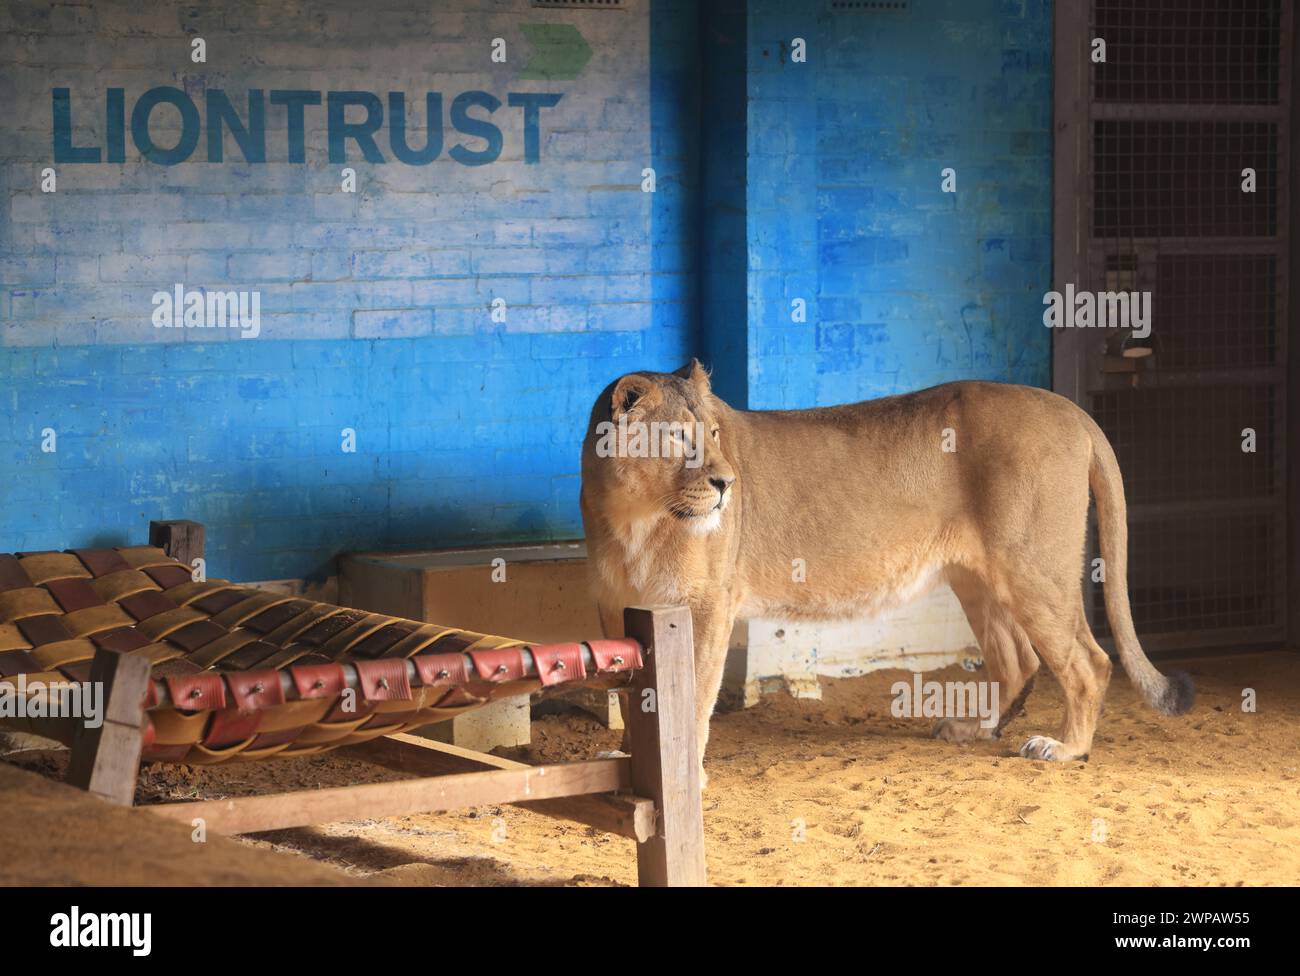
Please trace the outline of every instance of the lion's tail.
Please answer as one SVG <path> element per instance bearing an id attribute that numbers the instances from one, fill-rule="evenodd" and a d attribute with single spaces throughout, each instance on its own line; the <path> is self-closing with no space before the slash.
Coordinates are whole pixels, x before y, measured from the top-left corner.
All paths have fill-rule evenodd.
<path id="1" fill-rule="evenodd" d="M 1107 614 L 1124 670 L 1149 705 L 1164 714 L 1179 715 L 1190 709 L 1195 697 L 1195 689 L 1189 676 L 1181 671 L 1165 676 L 1148 659 L 1140 644 L 1133 624 L 1128 593 L 1127 572 L 1127 510 L 1121 474 L 1113 449 L 1101 429 L 1085 415 L 1092 442 L 1092 456 L 1089 479 L 1097 510 L 1098 534 L 1101 555 L 1104 561 L 1104 596 Z"/>

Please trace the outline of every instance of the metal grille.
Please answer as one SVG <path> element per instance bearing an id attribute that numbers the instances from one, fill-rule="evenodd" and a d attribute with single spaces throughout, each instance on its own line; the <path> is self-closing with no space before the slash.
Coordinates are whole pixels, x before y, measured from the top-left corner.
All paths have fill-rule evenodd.
<path id="1" fill-rule="evenodd" d="M 1126 494 L 1131 507 L 1232 499 L 1236 502 L 1268 501 L 1279 481 L 1277 417 L 1274 388 L 1269 384 L 1192 387 L 1186 386 L 1141 388 L 1094 394 L 1093 415 L 1113 445 L 1124 476 Z M 1244 429 L 1256 431 L 1255 452 L 1242 451 Z"/>
<path id="2" fill-rule="evenodd" d="M 1155 292 L 1162 297 L 1152 310 L 1152 345 L 1155 350 L 1154 363 L 1163 369 L 1189 370 L 1275 366 L 1279 364 L 1278 311 L 1278 260 L 1276 254 L 1217 254 L 1160 255 L 1156 260 Z"/>
<path id="3" fill-rule="evenodd" d="M 1184 517 L 1144 519 L 1131 526 L 1130 549 L 1143 555 L 1133 561 L 1129 576 L 1130 597 L 1135 625 L 1145 643 L 1156 643 L 1166 648 L 1204 644 L 1207 632 L 1218 638 L 1228 634 L 1266 638 L 1267 624 L 1281 614 L 1280 597 L 1275 578 L 1276 565 L 1267 558 L 1273 547 L 1273 518 L 1265 513 L 1200 516 L 1195 533 L 1188 532 Z M 1094 613 L 1104 622 L 1105 616 L 1099 590 L 1094 597 Z M 1106 627 L 1097 627 L 1098 636 L 1109 633 Z"/>
<path id="4" fill-rule="evenodd" d="M 1141 339 L 1129 329 L 1089 329 L 1090 335 L 1058 336 L 1057 369 L 1075 400 L 1091 412 L 1114 445 L 1124 477 L 1129 509 L 1129 588 L 1135 624 L 1149 651 L 1279 640 L 1284 636 L 1286 569 L 1285 398 L 1287 274 L 1291 0 L 1095 0 L 1082 9 L 1059 5 L 1057 37 L 1079 36 L 1105 39 L 1105 63 L 1092 61 L 1093 47 L 1069 64 L 1075 98 L 1056 103 L 1073 107 L 1075 142 L 1057 142 L 1074 159 L 1074 172 L 1058 179 L 1057 217 L 1074 223 L 1073 255 L 1058 264 L 1058 290 L 1068 281 L 1081 291 L 1150 293 L 1150 336 Z M 1090 582 L 1088 604 L 1094 632 L 1109 638 L 1101 586 Z M 1253 192 L 1244 192 L 1245 170 L 1253 171 Z M 1253 451 L 1243 450 L 1246 430 L 1253 431 Z M 1064 346 L 1075 367 L 1061 361 Z"/>
<path id="5" fill-rule="evenodd" d="M 1280 36 L 1281 0 L 1164 0 L 1160 3 L 1137 0 L 1095 0 L 1092 37 L 1105 39 L 1107 59 L 1093 73 L 1093 99 L 1099 101 L 1189 104 L 1277 104 L 1281 63 Z"/>
<path id="6" fill-rule="evenodd" d="M 1111 120 L 1095 122 L 1093 152 L 1095 237 L 1255 236 L 1276 234 L 1277 208 L 1277 126 L 1267 122 Z M 1255 170 L 1256 188 L 1254 193 L 1242 192 L 1243 169 Z"/>

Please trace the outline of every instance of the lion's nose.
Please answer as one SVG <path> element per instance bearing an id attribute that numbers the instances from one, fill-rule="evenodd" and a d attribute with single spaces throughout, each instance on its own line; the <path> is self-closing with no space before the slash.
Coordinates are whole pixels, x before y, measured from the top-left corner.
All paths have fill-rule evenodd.
<path id="1" fill-rule="evenodd" d="M 714 476 L 709 479 L 710 484 L 717 490 L 720 496 L 725 495 L 726 491 L 735 480 L 734 476 Z"/>

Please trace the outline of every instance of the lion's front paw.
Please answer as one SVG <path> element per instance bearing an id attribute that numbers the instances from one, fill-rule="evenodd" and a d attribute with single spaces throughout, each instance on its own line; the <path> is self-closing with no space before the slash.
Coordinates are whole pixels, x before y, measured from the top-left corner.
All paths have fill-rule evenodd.
<path id="1" fill-rule="evenodd" d="M 999 737 L 996 728 L 985 727 L 979 719 L 969 718 L 965 719 L 944 719 L 937 723 L 932 732 L 932 737 L 950 742 L 959 743 L 990 740 Z"/>
<path id="2" fill-rule="evenodd" d="M 1018 752 L 1021 757 L 1051 761 L 1066 761 L 1080 759 L 1086 760 L 1088 755 L 1078 755 L 1070 752 L 1062 742 L 1046 736 L 1037 735 L 1029 738 Z"/>

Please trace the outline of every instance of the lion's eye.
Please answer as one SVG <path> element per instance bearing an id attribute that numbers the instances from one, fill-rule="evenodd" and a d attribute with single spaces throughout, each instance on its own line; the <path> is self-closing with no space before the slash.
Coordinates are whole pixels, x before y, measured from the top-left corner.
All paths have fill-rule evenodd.
<path id="1" fill-rule="evenodd" d="M 711 430 L 711 435 L 715 441 L 719 440 L 720 428 L 716 426 Z"/>

